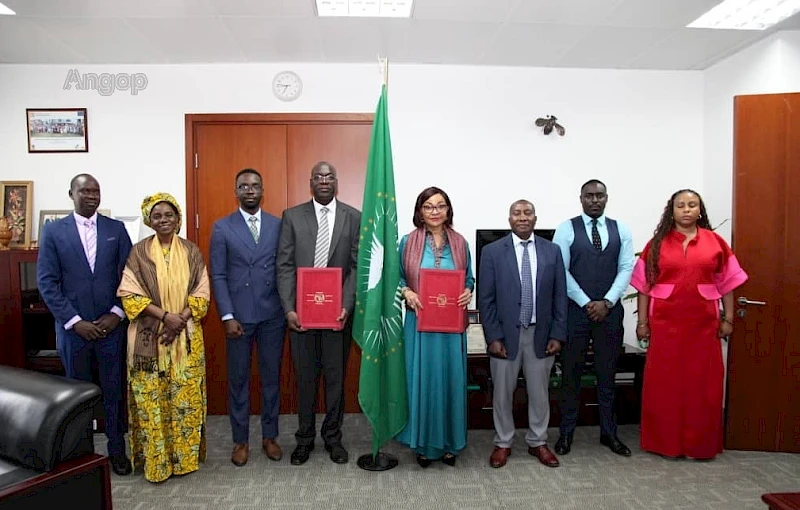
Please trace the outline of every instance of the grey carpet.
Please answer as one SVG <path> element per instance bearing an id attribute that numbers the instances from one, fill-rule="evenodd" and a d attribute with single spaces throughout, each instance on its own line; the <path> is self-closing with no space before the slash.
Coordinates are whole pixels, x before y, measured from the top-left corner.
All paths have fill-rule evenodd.
<path id="1" fill-rule="evenodd" d="M 571 454 L 560 457 L 561 468 L 547 468 L 527 453 L 521 430 L 506 468 L 494 469 L 487 464 L 492 445 L 492 430 L 469 430 L 467 447 L 454 468 L 437 462 L 425 470 L 416 464 L 412 453 L 397 443 L 390 443 L 384 450 L 399 456 L 400 466 L 383 474 L 363 471 L 355 465 L 356 457 L 370 450 L 371 432 L 362 414 L 346 415 L 343 441 L 351 456 L 348 465 L 332 464 L 319 438 L 310 460 L 303 466 L 291 466 L 289 456 L 294 447 L 295 415 L 282 415 L 280 441 L 285 457 L 279 462 L 270 461 L 260 450 L 260 428 L 257 416 L 251 419 L 251 456 L 247 465 L 239 469 L 229 461 L 232 446 L 227 416 L 208 416 L 208 458 L 199 471 L 158 484 L 147 483 L 140 472 L 126 477 L 111 475 L 114 510 L 207 509 L 211 510 L 300 509 L 548 509 L 571 510 L 608 509 L 766 509 L 759 496 L 767 492 L 800 491 L 800 455 L 773 453 L 727 451 L 712 462 L 666 459 L 638 450 L 638 426 L 620 426 L 619 436 L 633 451 L 632 458 L 620 458 L 598 443 L 599 427 L 578 427 Z M 97 451 L 105 454 L 105 436 L 96 435 Z M 557 440 L 558 429 L 550 429 L 550 446 Z"/>

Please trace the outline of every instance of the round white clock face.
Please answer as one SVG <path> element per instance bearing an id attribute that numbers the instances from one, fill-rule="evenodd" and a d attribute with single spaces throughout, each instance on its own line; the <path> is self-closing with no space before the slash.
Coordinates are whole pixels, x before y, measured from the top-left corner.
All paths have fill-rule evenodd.
<path id="1" fill-rule="evenodd" d="M 299 76 L 295 73 L 291 71 L 284 71 L 277 73 L 273 80 L 272 87 L 274 95 L 279 99 L 283 101 L 292 101 L 298 98 L 302 91 L 302 82 Z"/>

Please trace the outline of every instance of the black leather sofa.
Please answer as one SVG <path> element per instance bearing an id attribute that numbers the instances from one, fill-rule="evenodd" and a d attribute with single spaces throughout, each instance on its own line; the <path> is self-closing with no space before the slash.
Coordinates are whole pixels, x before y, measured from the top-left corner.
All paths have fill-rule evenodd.
<path id="1" fill-rule="evenodd" d="M 101 391 L 96 385 L 63 377 L 4 366 L 0 366 L 0 510 L 12 509 L 17 510 L 37 509 L 74 502 L 83 510 L 111 508 L 109 465 L 106 457 L 95 454 L 91 425 L 95 407 L 101 399 Z"/>

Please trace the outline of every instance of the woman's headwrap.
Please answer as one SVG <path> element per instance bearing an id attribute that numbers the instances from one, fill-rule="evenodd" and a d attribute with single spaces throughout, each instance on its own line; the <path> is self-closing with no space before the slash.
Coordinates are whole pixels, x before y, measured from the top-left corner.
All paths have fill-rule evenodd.
<path id="1" fill-rule="evenodd" d="M 173 196 L 168 193 L 159 192 L 150 196 L 145 197 L 141 206 L 143 221 L 146 226 L 152 228 L 150 220 L 150 215 L 153 207 L 159 203 L 166 202 L 173 206 L 177 212 L 178 216 L 177 220 L 176 233 L 180 231 L 182 223 L 182 211 L 178 202 Z"/>

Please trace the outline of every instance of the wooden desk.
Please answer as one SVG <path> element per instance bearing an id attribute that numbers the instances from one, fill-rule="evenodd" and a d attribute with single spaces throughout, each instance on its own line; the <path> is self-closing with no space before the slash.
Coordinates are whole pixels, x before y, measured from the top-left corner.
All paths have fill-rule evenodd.
<path id="1" fill-rule="evenodd" d="M 800 492 L 796 493 L 770 493 L 762 495 L 762 501 L 768 505 L 770 510 L 800 510 Z"/>

